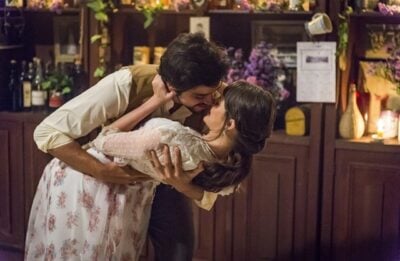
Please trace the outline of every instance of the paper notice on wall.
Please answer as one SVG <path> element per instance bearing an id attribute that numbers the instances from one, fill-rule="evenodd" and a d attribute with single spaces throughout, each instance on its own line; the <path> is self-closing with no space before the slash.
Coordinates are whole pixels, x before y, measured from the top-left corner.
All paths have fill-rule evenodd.
<path id="1" fill-rule="evenodd" d="M 319 102 L 334 103 L 336 99 L 336 61 L 335 57 L 336 47 L 336 42 L 297 42 L 297 95 L 296 100 L 299 102 Z"/>

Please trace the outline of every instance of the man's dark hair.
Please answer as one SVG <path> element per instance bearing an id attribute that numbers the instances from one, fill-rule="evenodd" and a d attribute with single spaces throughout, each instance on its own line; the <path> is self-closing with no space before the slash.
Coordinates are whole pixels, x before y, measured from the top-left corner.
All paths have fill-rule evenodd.
<path id="1" fill-rule="evenodd" d="M 161 58 L 159 69 L 159 73 L 163 80 L 175 88 L 179 92 L 185 91 L 199 85 L 212 86 L 217 86 L 221 79 L 226 75 L 228 67 L 226 52 L 221 48 L 204 38 L 202 34 L 196 33 L 194 34 L 181 34 L 170 43 L 165 52 Z"/>

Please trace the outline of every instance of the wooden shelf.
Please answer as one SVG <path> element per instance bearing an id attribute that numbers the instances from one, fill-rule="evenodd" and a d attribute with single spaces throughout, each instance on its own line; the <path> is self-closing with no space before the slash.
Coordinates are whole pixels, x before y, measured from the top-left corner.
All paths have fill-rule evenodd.
<path id="1" fill-rule="evenodd" d="M 272 135 L 267 141 L 267 143 L 276 143 L 294 145 L 309 146 L 310 142 L 310 137 L 308 136 L 290 136 L 286 134 L 284 130 L 274 130 L 273 134 Z"/>
<path id="2" fill-rule="evenodd" d="M 381 142 L 377 142 L 372 139 L 371 136 L 366 136 L 359 139 L 353 139 L 349 140 L 345 139 L 336 139 L 335 145 L 337 149 L 343 149 L 356 150 L 376 152 L 381 152 L 400 153 L 400 143 L 397 138 L 391 139 L 386 139 Z"/>
<path id="3" fill-rule="evenodd" d="M 225 14 L 223 15 L 230 14 L 243 14 L 256 15 L 277 16 L 285 16 L 290 15 L 293 19 L 297 16 L 309 16 L 313 14 L 313 12 L 309 11 L 283 11 L 279 12 L 263 11 L 259 11 L 241 10 L 221 9 L 216 9 L 214 10 L 208 10 L 209 15 L 210 14 Z"/>
<path id="4" fill-rule="evenodd" d="M 350 16 L 351 19 L 354 20 L 366 21 L 376 23 L 400 23 L 400 14 L 389 15 L 385 15 L 379 12 L 375 11 L 370 11 L 366 12 L 360 12 L 352 13 Z"/>
<path id="5" fill-rule="evenodd" d="M 39 14 L 48 13 L 56 15 L 63 15 L 68 14 L 66 15 L 75 14 L 79 14 L 79 13 L 81 9 L 79 8 L 65 8 L 60 10 L 60 14 L 55 11 L 48 9 L 43 8 L 43 9 L 25 8 L 22 10 L 26 13 L 35 13 Z"/>
<path id="6" fill-rule="evenodd" d="M 159 12 L 159 14 L 164 15 L 196 15 L 196 12 L 193 10 L 188 10 L 177 12 L 174 10 L 163 10 Z M 140 11 L 136 10 L 134 6 L 133 5 L 131 6 L 125 5 L 118 8 L 117 14 L 120 13 L 125 13 L 138 14 L 142 14 Z"/>
<path id="7" fill-rule="evenodd" d="M 350 15 L 352 17 L 396 17 L 400 18 L 400 14 L 386 15 L 383 14 L 377 11 L 367 11 L 363 12 L 355 12 Z"/>
<path id="8" fill-rule="evenodd" d="M 14 49 L 21 48 L 24 46 L 22 45 L 8 45 L 0 44 L 0 50 L 5 50 Z"/>
<path id="9" fill-rule="evenodd" d="M 16 121 L 23 122 L 39 122 L 49 115 L 51 112 L 46 111 L 36 112 L 31 111 L 27 112 L 14 112 L 4 111 L 0 111 L 0 117 L 4 120 Z"/>
<path id="10" fill-rule="evenodd" d="M 280 17 L 284 17 L 289 16 L 293 19 L 300 19 L 304 17 L 310 17 L 314 12 L 294 11 L 275 12 L 263 11 L 256 11 L 242 10 L 220 9 L 213 9 L 205 12 L 204 11 L 204 15 L 244 15 L 257 16 Z M 194 10 L 187 10 L 178 12 L 174 10 L 163 10 L 158 14 L 163 15 L 187 15 L 192 16 L 198 15 L 198 11 Z M 123 6 L 118 8 L 118 13 L 125 13 L 142 14 L 138 11 L 132 6 Z"/>

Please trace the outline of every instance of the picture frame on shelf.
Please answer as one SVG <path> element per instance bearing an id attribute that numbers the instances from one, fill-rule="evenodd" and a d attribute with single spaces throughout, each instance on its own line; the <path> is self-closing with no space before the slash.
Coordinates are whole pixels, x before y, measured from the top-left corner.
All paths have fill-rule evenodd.
<path id="1" fill-rule="evenodd" d="M 72 63 L 78 57 L 80 53 L 79 34 L 79 18 L 72 16 L 57 16 L 53 18 L 54 42 L 54 51 L 55 63 Z"/>
<path id="2" fill-rule="evenodd" d="M 199 33 L 203 34 L 206 39 L 209 40 L 210 40 L 210 17 L 190 17 L 190 33 Z"/>
<path id="3" fill-rule="evenodd" d="M 287 68 L 296 68 L 296 42 L 307 41 L 307 35 L 304 26 L 305 21 L 252 21 L 251 26 L 251 42 L 253 46 L 262 41 L 272 44 L 277 48 L 278 53 L 277 55 Z"/>

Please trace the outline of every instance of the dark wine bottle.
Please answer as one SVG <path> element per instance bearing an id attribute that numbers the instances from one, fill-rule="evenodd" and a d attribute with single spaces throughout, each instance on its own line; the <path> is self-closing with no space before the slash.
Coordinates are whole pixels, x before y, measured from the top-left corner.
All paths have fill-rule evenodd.
<path id="1" fill-rule="evenodd" d="M 10 74 L 8 86 L 11 93 L 11 110 L 14 111 L 21 111 L 23 107 L 23 95 L 21 86 L 18 75 L 17 63 L 16 60 L 11 60 L 10 63 Z"/>

